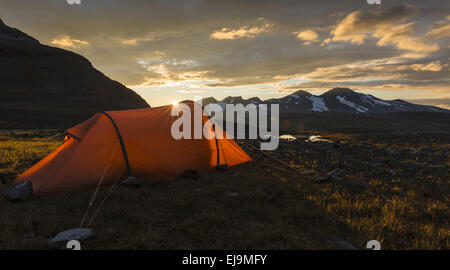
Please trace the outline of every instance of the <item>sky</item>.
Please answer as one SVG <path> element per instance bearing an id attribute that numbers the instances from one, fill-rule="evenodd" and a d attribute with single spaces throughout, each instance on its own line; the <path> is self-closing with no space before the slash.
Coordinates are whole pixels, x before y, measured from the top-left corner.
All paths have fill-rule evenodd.
<path id="1" fill-rule="evenodd" d="M 316 0 L 312 1 L 290 0 L 126 0 L 81 0 L 81 5 L 69 5 L 66 0 L 0 0 L 0 17 L 6 24 L 17 28 L 38 39 L 41 43 L 77 52 L 90 60 L 95 67 L 109 77 L 122 83 L 138 92 L 153 107 L 187 99 L 212 96 L 220 100 L 226 96 L 259 97 L 265 99 L 283 96 L 298 90 L 306 90 L 316 95 L 336 87 L 346 87 L 385 99 L 403 99 L 414 102 L 450 108 L 449 64 L 450 32 L 450 1 L 440 0 L 415 1 L 399 0 L 381 0 L 381 5 L 369 5 L 366 0 Z"/>

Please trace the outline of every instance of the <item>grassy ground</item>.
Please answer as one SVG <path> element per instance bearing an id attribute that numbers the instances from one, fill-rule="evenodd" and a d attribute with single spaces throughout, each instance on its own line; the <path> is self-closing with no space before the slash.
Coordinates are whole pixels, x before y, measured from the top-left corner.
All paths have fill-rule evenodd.
<path id="1" fill-rule="evenodd" d="M 97 236 L 82 243 L 83 249 L 331 249 L 337 247 L 327 239 L 331 237 L 342 239 L 362 249 L 369 239 L 380 240 L 382 249 L 446 249 L 450 248 L 449 171 L 450 135 L 446 134 L 321 134 L 333 142 L 309 142 L 299 139 L 292 142 L 281 142 L 279 149 L 271 154 L 295 167 L 301 175 L 247 146 L 245 150 L 255 158 L 255 162 L 230 169 L 225 172 L 212 172 L 197 179 L 170 179 L 165 181 L 147 182 L 140 188 L 116 187 L 91 225 Z M 0 212 L 2 216 L 0 223 L 0 249 L 45 249 L 47 239 L 64 230 L 78 227 L 93 191 L 41 195 L 23 203 L 12 203 L 0 198 Z M 0 134 L 0 168 L 4 182 L 8 181 L 9 173 L 19 173 L 50 152 L 61 143 L 61 138 L 53 132 L 12 132 Z M 319 182 L 316 177 L 337 168 L 343 171 L 342 176 Z M 109 190 L 105 188 L 100 193 L 94 211 Z"/>
<path id="2" fill-rule="evenodd" d="M 43 130 L 35 131 L 29 130 L 31 131 L 0 131 L 0 172 L 2 182 L 10 180 L 11 177 L 25 170 L 57 148 L 61 143 L 61 136 L 57 136 L 57 133 L 53 130 Z"/>

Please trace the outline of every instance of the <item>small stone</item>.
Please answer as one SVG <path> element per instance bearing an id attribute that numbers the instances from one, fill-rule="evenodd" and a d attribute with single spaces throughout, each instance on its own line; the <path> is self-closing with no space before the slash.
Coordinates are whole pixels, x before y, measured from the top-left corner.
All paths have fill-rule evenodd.
<path id="1" fill-rule="evenodd" d="M 33 192 L 33 187 L 31 182 L 29 181 L 23 181 L 14 184 L 9 187 L 5 190 L 4 190 L 3 194 L 5 198 L 11 201 L 19 201 L 17 200 L 23 201 L 27 199 Z"/>
<path id="2" fill-rule="evenodd" d="M 130 186 L 140 186 L 143 182 L 143 180 L 142 179 L 130 176 L 129 177 L 121 182 L 121 185 Z"/>
<path id="3" fill-rule="evenodd" d="M 314 182 L 319 184 L 326 183 L 330 183 L 332 179 L 329 175 L 326 175 L 323 174 L 319 175 L 314 178 Z"/>
<path id="4" fill-rule="evenodd" d="M 93 235 L 93 231 L 92 229 L 84 228 L 76 228 L 78 229 L 74 229 L 63 231 L 58 234 L 53 238 L 48 241 L 49 246 L 55 248 L 61 248 L 65 246 L 68 241 L 73 240 L 81 241 L 86 239 L 92 236 Z"/>

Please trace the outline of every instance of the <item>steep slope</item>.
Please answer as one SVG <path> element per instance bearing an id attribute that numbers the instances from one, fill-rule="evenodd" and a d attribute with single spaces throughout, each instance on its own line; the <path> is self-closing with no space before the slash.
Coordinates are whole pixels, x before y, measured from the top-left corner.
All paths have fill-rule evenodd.
<path id="1" fill-rule="evenodd" d="M 149 107 L 146 101 L 133 91 L 116 81 L 110 79 L 94 68 L 88 60 L 78 54 L 65 50 L 40 44 L 39 41 L 20 31 L 5 25 L 0 19 L 0 128 L 39 127 L 64 127 L 83 120 L 96 112 L 106 110 L 131 109 Z"/>

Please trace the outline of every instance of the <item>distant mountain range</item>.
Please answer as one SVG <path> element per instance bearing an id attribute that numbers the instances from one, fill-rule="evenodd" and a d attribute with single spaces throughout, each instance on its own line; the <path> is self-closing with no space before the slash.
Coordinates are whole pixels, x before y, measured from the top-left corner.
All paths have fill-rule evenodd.
<path id="1" fill-rule="evenodd" d="M 73 124 L 84 120 L 97 111 L 143 108 L 149 107 L 148 103 L 132 90 L 117 82 L 110 79 L 93 67 L 87 59 L 75 53 L 62 49 L 44 45 L 34 38 L 14 28 L 8 26 L 0 20 L 0 129 L 9 128 L 68 127 Z"/>
<path id="2" fill-rule="evenodd" d="M 390 101 L 381 99 L 368 94 L 360 93 L 347 88 L 335 88 L 318 96 L 313 95 L 308 92 L 301 90 L 281 98 L 277 99 L 271 99 L 263 101 L 256 97 L 245 99 L 239 96 L 235 97 L 230 96 L 218 101 L 212 97 L 206 98 L 202 100 L 204 106 L 210 103 L 216 103 L 220 105 L 224 108 L 226 104 L 242 104 L 246 105 L 251 103 L 256 105 L 261 104 L 280 104 L 280 113 L 303 113 L 326 112 L 334 112 L 364 114 L 378 114 L 398 112 L 450 112 L 449 110 L 433 106 L 413 104 L 399 99 Z"/>

